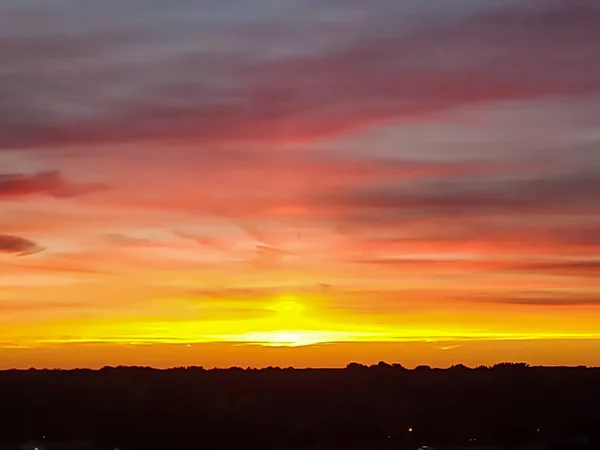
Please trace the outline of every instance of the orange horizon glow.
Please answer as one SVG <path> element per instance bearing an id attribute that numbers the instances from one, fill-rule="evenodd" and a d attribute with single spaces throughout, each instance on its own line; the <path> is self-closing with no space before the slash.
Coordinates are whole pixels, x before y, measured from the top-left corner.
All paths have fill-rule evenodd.
<path id="1" fill-rule="evenodd" d="M 544 342 L 567 341 L 584 346 L 600 341 L 600 323 L 595 315 L 584 322 L 580 317 L 581 309 L 562 309 L 553 315 L 543 314 L 544 326 L 534 325 L 543 317 L 538 310 L 529 312 L 531 324 L 522 310 L 516 315 L 515 308 L 505 308 L 504 316 L 525 324 L 521 329 L 510 323 L 511 331 L 506 331 L 507 321 L 500 326 L 484 314 L 452 311 L 453 318 L 448 317 L 449 312 L 430 311 L 422 322 L 416 322 L 414 315 L 403 314 L 373 323 L 367 323 L 359 318 L 335 316 L 330 318 L 313 307 L 313 312 L 297 296 L 278 297 L 274 303 L 264 303 L 265 317 L 233 321 L 220 319 L 170 322 L 137 318 L 115 320 L 114 316 L 107 319 L 69 320 L 60 319 L 51 324 L 31 323 L 32 329 L 27 330 L 28 336 L 22 338 L 23 328 L 21 324 L 4 327 L 4 349 L 68 349 L 71 344 L 114 346 L 114 351 L 118 353 L 122 345 L 151 347 L 170 346 L 186 347 L 214 343 L 271 348 L 293 348 L 347 344 L 439 344 L 440 351 L 451 351 L 465 343 L 482 342 L 537 342 L 542 346 Z M 61 330 L 67 330 L 76 337 L 56 336 Z M 354 359 L 361 361 L 366 355 L 357 353 Z M 463 325 L 457 317 L 461 315 L 465 315 Z M 401 361 L 404 355 L 400 354 L 396 357 Z M 497 307 L 495 313 L 500 313 Z"/>

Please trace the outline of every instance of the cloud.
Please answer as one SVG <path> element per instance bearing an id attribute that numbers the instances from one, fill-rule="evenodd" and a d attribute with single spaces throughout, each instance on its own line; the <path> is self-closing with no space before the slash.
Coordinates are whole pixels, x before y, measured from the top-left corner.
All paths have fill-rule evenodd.
<path id="1" fill-rule="evenodd" d="M 70 262 L 64 262 L 57 258 L 49 258 L 43 260 L 39 260 L 35 263 L 28 262 L 17 265 L 13 263 L 4 266 L 0 264 L 0 269 L 7 273 L 38 273 L 45 274 L 80 275 L 84 276 L 93 275 L 115 275 L 115 273 L 108 270 L 103 270 L 87 267 L 84 263 Z"/>
<path id="2" fill-rule="evenodd" d="M 445 351 L 453 350 L 461 347 L 460 344 L 455 344 L 453 345 L 436 345 L 436 348 Z"/>
<path id="3" fill-rule="evenodd" d="M 600 260 L 595 260 L 591 261 L 566 261 L 550 262 L 526 265 L 519 267 L 529 271 L 550 274 L 554 274 L 572 276 L 586 276 L 595 278 L 600 276 Z"/>
<path id="4" fill-rule="evenodd" d="M 68 181 L 57 171 L 48 171 L 29 174 L 0 174 L 0 199 L 5 198 L 15 198 L 39 194 L 48 195 L 57 198 L 66 198 L 80 196 L 100 190 L 105 189 L 104 185 L 96 183 L 73 183 Z"/>
<path id="5" fill-rule="evenodd" d="M 20 237 L 9 235 L 0 235 L 0 253 L 14 254 L 20 256 L 25 256 L 37 253 L 45 250 L 45 248 L 32 241 Z"/>
<path id="6" fill-rule="evenodd" d="M 464 219 L 452 217 L 447 219 L 437 218 L 403 223 L 402 229 L 398 231 L 397 222 L 390 220 L 382 224 L 366 225 L 362 227 L 356 227 L 354 234 L 349 237 L 355 242 L 355 248 L 361 252 L 365 261 L 371 260 L 380 264 L 403 264 L 408 265 L 408 261 L 394 263 L 393 257 L 400 254 L 470 254 L 487 255 L 491 258 L 509 254 L 518 255 L 586 255 L 593 256 L 600 253 L 600 227 L 592 224 L 565 226 L 550 225 L 546 226 L 539 225 L 534 217 L 528 215 L 516 223 L 501 223 L 497 214 L 488 218 L 479 216 Z M 362 236 L 368 232 L 384 235 L 391 233 L 392 237 L 378 237 Z M 485 268 L 486 264 L 480 264 L 478 268 Z"/>
<path id="7" fill-rule="evenodd" d="M 349 221 L 379 223 L 396 221 L 404 219 L 426 218 L 444 220 L 452 218 L 500 215 L 515 217 L 525 214 L 531 216 L 542 214 L 563 213 L 586 215 L 600 213 L 600 174 L 593 169 L 580 168 L 564 172 L 547 173 L 540 175 L 512 177 L 508 174 L 503 177 L 472 177 L 468 179 L 452 179 L 418 183 L 408 186 L 398 184 L 394 186 L 362 186 L 313 199 L 316 205 L 326 206 L 337 212 L 341 221 Z"/>
<path id="8" fill-rule="evenodd" d="M 499 297 L 486 296 L 480 297 L 483 301 L 516 305 L 531 306 L 600 306 L 600 298 L 594 297 L 581 297 L 573 296 L 573 297 L 553 295 L 541 296 L 514 296 L 514 294 L 509 294 L 505 297 Z"/>
<path id="9" fill-rule="evenodd" d="M 529 261 L 523 262 L 516 259 L 493 259 L 491 255 L 486 258 L 445 259 L 441 258 L 417 259 L 386 257 L 349 261 L 355 264 L 377 266 L 381 269 L 387 267 L 396 271 L 401 270 L 403 275 L 425 273 L 430 276 L 445 273 L 469 273 L 473 274 L 479 272 L 541 274 L 554 276 L 595 277 L 600 276 L 600 262 L 584 260 L 566 261 L 555 260 L 551 261 Z"/>
<path id="10" fill-rule="evenodd" d="M 12 313 L 39 313 L 40 311 L 53 312 L 58 311 L 75 310 L 81 308 L 86 305 L 73 302 L 54 302 L 50 301 L 42 302 L 12 302 L 0 301 L 0 310 L 3 314 Z"/>
<path id="11" fill-rule="evenodd" d="M 183 1 L 169 10 L 153 7 L 147 22 L 106 9 L 110 19 L 103 30 L 91 27 L 87 33 L 81 24 L 92 23 L 90 12 L 80 6 L 72 14 L 67 1 L 48 8 L 58 17 L 60 12 L 71 12 L 71 22 L 56 19 L 55 26 L 37 33 L 0 36 L 0 54 L 8 69 L 0 74 L 0 148 L 28 147 L 80 143 L 157 140 L 268 141 L 297 142 L 349 132 L 393 119 L 410 120 L 457 107 L 488 102 L 589 94 L 600 89 L 600 64 L 596 56 L 600 51 L 600 7 L 592 2 L 539 1 L 528 4 L 513 2 L 501 9 L 479 11 L 456 18 L 414 21 L 413 26 L 395 31 L 391 24 L 405 16 L 392 8 L 376 28 L 369 22 L 351 21 L 341 11 L 332 23 L 348 23 L 339 34 L 330 23 L 319 23 L 315 17 L 302 27 L 329 30 L 336 38 L 323 47 L 309 37 L 296 44 L 287 30 L 298 26 L 291 16 L 278 15 L 275 22 L 249 24 L 242 12 L 234 18 L 221 17 L 224 11 L 213 12 L 223 21 L 221 31 L 190 25 L 202 15 Z M 133 10 L 147 12 L 137 3 Z"/>
<path id="12" fill-rule="evenodd" d="M 252 287 L 235 287 L 215 286 L 204 288 L 198 288 L 184 289 L 182 293 L 186 296 L 192 298 L 206 300 L 233 300 L 257 302 L 256 301 L 266 302 L 270 304 L 281 300 L 282 296 L 287 296 L 292 293 L 301 297 L 305 300 L 312 295 L 323 294 L 323 287 L 319 284 L 315 285 L 311 284 L 285 285 L 279 285 L 275 284 Z M 334 293 L 333 288 L 327 292 Z M 303 295 L 308 297 L 302 297 Z"/>
<path id="13" fill-rule="evenodd" d="M 245 232 L 248 237 L 258 243 L 277 246 L 269 230 L 272 226 L 256 226 L 256 219 L 263 221 L 267 218 L 279 221 L 323 218 L 328 219 L 336 207 L 326 204 L 325 199 L 350 187 L 357 188 L 375 183 L 409 183 L 424 179 L 429 180 L 491 175 L 513 170 L 523 171 L 526 165 L 518 162 L 484 161 L 473 159 L 462 161 L 440 160 L 429 161 L 407 158 L 361 158 L 357 156 L 303 150 L 277 152 L 270 148 L 224 161 L 219 158 L 169 154 L 175 161 L 165 161 L 158 170 L 155 165 L 138 173 L 139 164 L 126 161 L 115 161 L 123 171 L 129 170 L 136 176 L 125 175 L 127 187 L 118 189 L 118 206 L 129 209 L 151 209 L 169 211 L 199 211 L 219 217 Z M 197 184 L 197 178 L 219 181 Z M 156 191 L 157 184 L 161 184 L 160 193 Z"/>

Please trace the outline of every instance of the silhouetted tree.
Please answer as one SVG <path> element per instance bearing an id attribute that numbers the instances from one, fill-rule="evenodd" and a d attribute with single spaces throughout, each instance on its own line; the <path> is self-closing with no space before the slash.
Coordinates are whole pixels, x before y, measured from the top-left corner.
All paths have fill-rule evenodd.
<path id="1" fill-rule="evenodd" d="M 156 370 L 145 367 L 106 367 L 100 370 L 0 371 L 0 445 L 41 439 L 44 435 L 53 440 L 74 439 L 96 442 L 129 450 L 177 448 L 268 448 L 297 446 L 348 447 L 354 444 L 369 448 L 406 445 L 466 443 L 475 436 L 478 443 L 502 443 L 506 448 L 542 437 L 558 441 L 577 434 L 586 434 L 597 449 L 600 421 L 600 368 L 549 368 L 510 364 L 474 370 L 459 365 L 445 371 L 422 366 L 414 370 L 384 363 L 369 367 L 352 362 L 346 369 L 252 369 L 206 370 L 196 367 Z"/>

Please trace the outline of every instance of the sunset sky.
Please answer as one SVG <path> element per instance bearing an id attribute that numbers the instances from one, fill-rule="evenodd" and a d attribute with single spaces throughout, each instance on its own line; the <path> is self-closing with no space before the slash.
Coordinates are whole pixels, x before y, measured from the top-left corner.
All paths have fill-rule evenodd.
<path id="1" fill-rule="evenodd" d="M 202 366 L 342 366 L 351 361 L 443 366 L 458 363 L 474 365 L 516 360 L 539 364 L 600 364 L 600 3 L 595 0 L 37 0 L 0 0 L 0 367 L 100 367 L 104 365 Z"/>

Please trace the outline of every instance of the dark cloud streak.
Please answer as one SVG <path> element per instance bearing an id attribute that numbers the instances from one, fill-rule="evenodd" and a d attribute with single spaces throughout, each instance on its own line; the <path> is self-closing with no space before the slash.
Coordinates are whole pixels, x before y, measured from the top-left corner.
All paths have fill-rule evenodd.
<path id="1" fill-rule="evenodd" d="M 49 171 L 29 174 L 0 174 L 0 200 L 4 198 L 16 198 L 39 194 L 48 195 L 57 198 L 65 198 L 74 197 L 91 193 L 96 191 L 105 189 L 107 186 L 97 183 L 73 183 L 66 180 L 59 171 Z"/>
<path id="2" fill-rule="evenodd" d="M 10 235 L 0 235 L 0 254 L 2 253 L 13 254 L 19 256 L 26 256 L 41 252 L 45 250 L 45 248 L 27 239 Z"/>
<path id="3" fill-rule="evenodd" d="M 566 173 L 549 173 L 544 176 L 494 179 L 487 177 L 473 177 L 469 179 L 452 179 L 440 181 L 418 183 L 407 187 L 396 186 L 386 187 L 360 187 L 313 200 L 318 205 L 326 205 L 337 211 L 341 219 L 350 218 L 361 221 L 390 221 L 413 217 L 447 218 L 464 216 L 502 214 L 513 216 L 525 213 L 530 215 L 557 212 L 588 215 L 600 213 L 600 173 L 582 168 L 579 170 Z"/>

